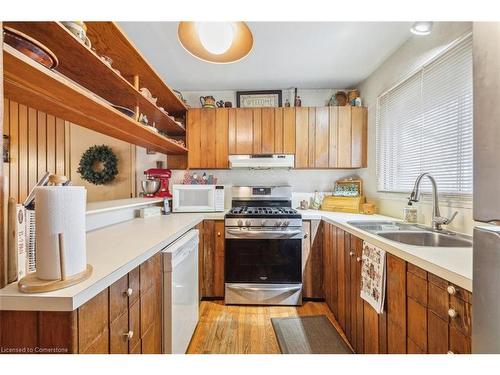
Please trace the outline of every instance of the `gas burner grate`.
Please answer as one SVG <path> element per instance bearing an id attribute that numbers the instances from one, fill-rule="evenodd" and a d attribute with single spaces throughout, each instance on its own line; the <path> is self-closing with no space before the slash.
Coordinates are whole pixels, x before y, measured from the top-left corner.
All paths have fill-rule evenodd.
<path id="1" fill-rule="evenodd" d="M 295 209 L 287 207 L 249 207 L 235 207 L 230 210 L 230 214 L 247 215 L 251 216 L 254 215 L 271 215 L 269 216 L 278 215 L 294 215 L 298 213 Z"/>

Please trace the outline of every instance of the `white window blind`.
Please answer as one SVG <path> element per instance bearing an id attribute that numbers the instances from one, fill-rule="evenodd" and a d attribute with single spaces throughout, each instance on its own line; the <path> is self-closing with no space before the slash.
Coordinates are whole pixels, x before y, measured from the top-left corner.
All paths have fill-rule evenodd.
<path id="1" fill-rule="evenodd" d="M 466 196 L 472 194 L 472 112 L 473 108 L 472 95 L 472 37 L 468 36 L 423 67 L 413 75 L 378 98 L 377 113 L 377 174 L 379 191 L 400 192 L 408 192 L 412 190 L 415 180 L 420 173 L 428 172 L 436 178 L 440 193 Z"/>

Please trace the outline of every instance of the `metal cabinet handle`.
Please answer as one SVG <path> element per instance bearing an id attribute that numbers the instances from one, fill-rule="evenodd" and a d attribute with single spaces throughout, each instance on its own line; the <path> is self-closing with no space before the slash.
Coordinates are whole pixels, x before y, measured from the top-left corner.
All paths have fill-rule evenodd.
<path id="1" fill-rule="evenodd" d="M 356 254 L 352 251 L 350 251 L 349 254 L 350 256 L 354 256 L 352 255 Z"/>
<path id="2" fill-rule="evenodd" d="M 361 262 L 361 257 L 357 257 L 356 260 L 357 262 Z"/>
<path id="3" fill-rule="evenodd" d="M 124 293 L 125 298 L 126 297 L 128 297 L 132 296 L 133 293 L 133 289 L 132 288 L 128 288 Z"/>
<path id="4" fill-rule="evenodd" d="M 308 238 L 308 233 L 304 233 L 304 239 Z"/>
<path id="5" fill-rule="evenodd" d="M 454 309 L 450 308 L 448 311 L 448 315 L 453 319 L 457 317 L 458 313 Z"/>
<path id="6" fill-rule="evenodd" d="M 451 295 L 455 295 L 457 292 L 456 288 L 452 285 L 449 285 L 447 288 L 447 292 Z"/>
<path id="7" fill-rule="evenodd" d="M 125 338 L 127 340 L 131 340 L 134 334 L 134 332 L 133 331 L 129 331 L 127 332 L 126 332 L 122 334 Z"/>

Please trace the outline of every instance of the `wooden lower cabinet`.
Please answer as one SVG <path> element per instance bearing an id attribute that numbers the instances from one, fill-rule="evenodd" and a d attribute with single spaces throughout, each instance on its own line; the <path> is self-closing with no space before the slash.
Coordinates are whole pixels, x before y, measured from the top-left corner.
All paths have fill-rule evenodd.
<path id="1" fill-rule="evenodd" d="M 302 272 L 303 294 L 303 298 L 310 299 L 320 299 L 324 297 L 323 288 L 323 262 L 322 246 L 323 226 L 320 220 L 303 220 L 303 229 L 304 237 L 302 247 Z"/>
<path id="2" fill-rule="evenodd" d="M 24 349 L 26 353 L 72 353 L 91 354 L 162 353 L 162 315 L 162 263 L 161 254 L 158 253 L 104 290 L 76 310 L 69 312 L 5 311 L 0 311 L 0 345 L 4 351 L 8 348 L 14 351 Z"/>
<path id="3" fill-rule="evenodd" d="M 225 248 L 225 235 L 224 220 L 205 220 L 200 228 L 203 233 L 200 237 L 200 249 L 199 276 L 201 295 L 202 298 L 223 298 L 225 289 L 224 284 L 224 265 L 225 258 L 224 254 Z"/>
<path id="4" fill-rule="evenodd" d="M 447 353 L 466 354 L 471 352 L 471 293 L 387 252 L 386 265 L 386 295 L 384 312 L 379 314 L 366 302 L 360 298 L 360 284 L 362 243 L 361 239 L 331 224 L 322 222 L 323 284 L 324 300 L 330 308 L 353 349 L 356 353 L 377 354 L 427 354 L 443 354 Z"/>

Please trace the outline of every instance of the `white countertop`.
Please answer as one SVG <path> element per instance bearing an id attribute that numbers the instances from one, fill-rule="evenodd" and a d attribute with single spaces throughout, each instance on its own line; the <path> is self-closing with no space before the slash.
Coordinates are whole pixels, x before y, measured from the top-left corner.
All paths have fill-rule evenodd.
<path id="1" fill-rule="evenodd" d="M 87 215 L 95 214 L 100 213 L 121 209 L 143 206 L 149 204 L 153 204 L 163 202 L 164 198 L 131 198 L 129 199 L 122 199 L 103 201 L 91 202 L 87 203 L 86 212 Z"/>
<path id="2" fill-rule="evenodd" d="M 205 219 L 220 220 L 224 219 L 224 212 L 216 213 L 178 213 L 144 219 L 138 218 L 87 233 L 87 262 L 93 266 L 92 277 L 81 283 L 58 291 L 36 294 L 23 294 L 18 290 L 17 283 L 13 283 L 0 290 L 0 310 L 73 311 L 93 297 Z M 348 224 L 349 220 L 395 220 L 392 218 L 380 215 L 366 215 L 307 210 L 301 212 L 304 220 L 321 219 L 331 223 L 373 244 L 382 248 L 388 252 L 471 291 L 472 287 L 472 248 L 437 248 L 412 246 L 394 242 L 358 229 Z M 105 204 L 99 209 L 106 209 Z M 131 204 L 130 199 L 126 204 Z M 117 209 L 115 204 L 112 209 Z"/>
<path id="3" fill-rule="evenodd" d="M 381 215 L 373 215 L 353 214 L 312 210 L 300 210 L 304 220 L 313 219 L 321 219 L 335 225 L 348 232 L 398 257 L 472 292 L 472 260 L 473 252 L 472 247 L 467 248 L 461 247 L 430 247 L 409 245 L 389 240 L 371 233 L 363 231 L 348 224 L 347 222 L 355 220 L 361 220 L 365 221 L 374 220 L 388 220 L 399 221 L 401 220 Z"/>

